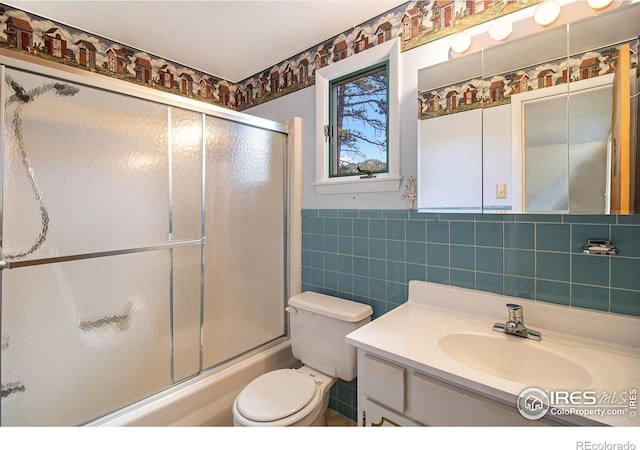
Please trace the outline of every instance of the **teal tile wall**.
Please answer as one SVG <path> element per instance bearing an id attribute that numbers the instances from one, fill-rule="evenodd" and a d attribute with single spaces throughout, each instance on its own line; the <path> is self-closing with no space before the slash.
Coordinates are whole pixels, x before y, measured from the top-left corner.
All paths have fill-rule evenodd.
<path id="1" fill-rule="evenodd" d="M 303 224 L 302 251 L 303 290 L 310 290 L 369 304 L 374 310 L 374 319 L 407 301 L 408 281 L 416 279 L 575 307 L 635 316 L 640 316 L 640 216 L 440 214 L 426 214 L 403 210 L 304 209 L 302 213 Z M 357 382 L 339 382 L 331 390 L 330 407 L 356 421 Z M 609 239 L 618 249 L 620 254 L 612 257 L 581 254 L 580 247 L 589 239 Z"/>

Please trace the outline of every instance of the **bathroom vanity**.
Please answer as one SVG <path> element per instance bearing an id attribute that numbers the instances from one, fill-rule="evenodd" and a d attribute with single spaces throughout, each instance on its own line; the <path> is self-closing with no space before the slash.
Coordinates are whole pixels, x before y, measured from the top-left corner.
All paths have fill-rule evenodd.
<path id="1" fill-rule="evenodd" d="M 358 421 L 361 426 L 512 426 L 586 425 L 638 426 L 636 395 L 640 382 L 640 318 L 616 315 L 531 301 L 419 281 L 410 281 L 408 302 L 348 335 L 346 341 L 358 348 Z M 540 341 L 493 331 L 494 324 L 508 322 L 509 316 L 506 303 L 517 303 L 522 306 L 524 324 L 542 334 Z M 525 400 L 520 394 L 533 388 L 547 396 L 547 414 L 534 420 L 516 406 Z"/>

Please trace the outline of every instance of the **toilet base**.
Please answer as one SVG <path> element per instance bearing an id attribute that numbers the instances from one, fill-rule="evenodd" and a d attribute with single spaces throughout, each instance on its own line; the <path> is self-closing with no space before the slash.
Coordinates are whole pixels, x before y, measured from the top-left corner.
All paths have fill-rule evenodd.
<path id="1" fill-rule="evenodd" d="M 328 393 L 323 399 L 318 412 L 314 411 L 307 417 L 310 418 L 316 414 L 317 414 L 317 418 L 309 425 L 302 425 L 302 423 L 296 423 L 291 426 L 314 426 L 312 427 L 321 426 L 326 426 L 326 421 L 325 416 L 328 408 L 329 398 Z"/>

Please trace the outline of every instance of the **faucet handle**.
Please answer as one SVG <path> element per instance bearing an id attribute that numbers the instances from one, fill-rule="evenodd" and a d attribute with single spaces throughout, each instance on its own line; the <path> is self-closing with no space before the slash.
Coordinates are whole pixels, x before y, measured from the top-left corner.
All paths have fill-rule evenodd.
<path id="1" fill-rule="evenodd" d="M 539 341 L 541 340 L 541 333 L 537 331 L 531 330 L 525 327 L 523 317 L 523 309 L 521 305 L 510 303 L 505 305 L 508 309 L 509 317 L 507 323 L 496 323 L 493 327 L 493 331 L 501 332 L 507 334 L 523 337 Z"/>
<path id="2" fill-rule="evenodd" d="M 522 306 L 517 304 L 509 303 L 505 305 L 508 309 L 509 313 L 509 320 L 512 321 L 522 322 L 523 316 Z"/>

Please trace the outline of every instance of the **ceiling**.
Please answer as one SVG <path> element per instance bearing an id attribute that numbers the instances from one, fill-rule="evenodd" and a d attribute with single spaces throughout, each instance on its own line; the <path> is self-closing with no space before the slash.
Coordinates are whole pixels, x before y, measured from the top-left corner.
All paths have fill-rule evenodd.
<path id="1" fill-rule="evenodd" d="M 88 0 L 58 1 L 54 0 L 40 1 L 5 1 L 17 8 L 91 33 L 173 61 L 233 82 L 238 82 L 394 8 L 406 1 L 376 0 L 334 0 L 328 1 L 306 0 L 236 0 L 232 1 L 214 0 L 189 1 L 185 0 L 116 1 Z"/>

